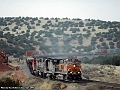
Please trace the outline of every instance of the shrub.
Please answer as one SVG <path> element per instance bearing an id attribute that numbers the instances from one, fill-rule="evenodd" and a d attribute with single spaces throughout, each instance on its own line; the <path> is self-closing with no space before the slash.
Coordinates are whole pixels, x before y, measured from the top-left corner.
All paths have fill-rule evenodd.
<path id="1" fill-rule="evenodd" d="M 93 27 L 92 31 L 96 31 Z"/>
<path id="2" fill-rule="evenodd" d="M 51 23 L 51 20 L 48 20 L 47 23 Z"/>
<path id="3" fill-rule="evenodd" d="M 117 42 L 118 40 L 116 37 L 113 41 L 113 42 Z"/>
<path id="4" fill-rule="evenodd" d="M 102 64 L 106 64 L 113 65 L 120 66 L 120 56 L 112 56 L 114 57 L 109 57 L 103 60 Z"/>
<path id="5" fill-rule="evenodd" d="M 93 37 L 92 36 L 91 41 L 96 41 L 97 39 L 97 37 Z"/>
<path id="6" fill-rule="evenodd" d="M 107 40 L 112 40 L 112 37 L 107 37 Z"/>
<path id="7" fill-rule="evenodd" d="M 20 87 L 21 85 L 19 81 L 20 80 L 14 81 L 13 80 L 9 78 L 5 78 L 1 80 L 0 81 L 0 86 L 5 87 Z M 11 89 L 14 90 L 21 90 L 19 89 Z"/>
<path id="8" fill-rule="evenodd" d="M 106 46 L 107 45 L 106 42 L 101 43 L 102 46 Z"/>
<path id="9" fill-rule="evenodd" d="M 102 85 L 96 84 L 90 84 L 92 85 L 88 85 L 85 89 L 86 90 L 103 90 L 104 87 Z"/>
<path id="10" fill-rule="evenodd" d="M 38 24 L 37 22 L 36 26 L 40 26 L 39 22 Z"/>
<path id="11" fill-rule="evenodd" d="M 102 42 L 103 42 L 103 38 L 100 38 L 99 41 Z"/>
<path id="12" fill-rule="evenodd" d="M 99 49 L 101 49 L 101 45 L 98 44 L 97 47 Z"/>
<path id="13" fill-rule="evenodd" d="M 114 45 L 110 45 L 110 49 L 114 49 Z"/>

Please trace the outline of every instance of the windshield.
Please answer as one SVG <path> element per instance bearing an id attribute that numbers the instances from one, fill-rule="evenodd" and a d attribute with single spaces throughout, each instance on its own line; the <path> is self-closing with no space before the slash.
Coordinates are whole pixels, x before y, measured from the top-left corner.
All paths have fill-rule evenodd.
<path id="1" fill-rule="evenodd" d="M 72 63 L 75 63 L 73 64 L 80 65 L 80 62 L 76 61 Z"/>
<path id="2" fill-rule="evenodd" d="M 68 61 L 67 63 L 68 65 L 73 64 L 80 65 L 80 62 L 76 61 L 74 62 Z"/>
<path id="3" fill-rule="evenodd" d="M 71 61 L 67 61 L 67 64 L 72 64 L 72 62 Z"/>

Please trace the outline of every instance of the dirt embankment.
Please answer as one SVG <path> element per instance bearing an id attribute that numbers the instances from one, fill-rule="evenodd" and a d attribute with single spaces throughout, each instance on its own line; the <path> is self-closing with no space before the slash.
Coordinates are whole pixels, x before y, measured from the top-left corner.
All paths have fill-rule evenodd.
<path id="1" fill-rule="evenodd" d="M 9 63 L 9 65 L 5 65 L 4 63 L 4 67 L 0 62 L 0 66 L 1 65 L 3 66 L 1 70 L 0 68 L 0 79 L 5 79 L 3 78 L 9 77 L 13 80 L 19 80 L 22 86 L 25 87 L 34 87 L 34 89 L 32 90 L 68 90 L 65 88 L 67 88 L 66 84 L 56 81 L 52 81 L 48 79 L 41 79 L 40 77 L 36 77 L 29 75 L 28 75 L 24 72 L 28 72 L 29 69 L 27 68 L 25 60 L 23 63 L 23 61 L 19 62 L 15 61 L 16 62 Z"/>
<path id="2" fill-rule="evenodd" d="M 0 75 L 10 70 L 14 70 L 12 69 L 15 68 L 10 65 L 2 62 L 1 57 L 0 60 Z"/>
<path id="3" fill-rule="evenodd" d="M 0 62 L 0 79 L 6 78 L 9 77 L 14 80 L 19 80 L 20 82 L 24 82 L 26 78 L 26 76 L 25 76 L 23 71 L 19 66 L 18 68 L 18 63 L 17 62 L 9 64 L 3 63 L 1 59 Z"/>

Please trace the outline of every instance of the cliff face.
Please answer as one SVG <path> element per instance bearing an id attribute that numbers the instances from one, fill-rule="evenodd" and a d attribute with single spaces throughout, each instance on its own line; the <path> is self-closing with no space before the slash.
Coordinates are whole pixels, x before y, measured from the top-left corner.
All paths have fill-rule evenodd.
<path id="1" fill-rule="evenodd" d="M 6 53 L 1 49 L 0 50 L 0 60 L 4 63 L 8 63 L 8 57 Z"/>
<path id="2" fill-rule="evenodd" d="M 8 57 L 6 53 L 1 49 L 0 50 L 0 71 L 4 71 L 2 72 L 9 70 L 11 70 L 10 66 L 8 64 Z"/>

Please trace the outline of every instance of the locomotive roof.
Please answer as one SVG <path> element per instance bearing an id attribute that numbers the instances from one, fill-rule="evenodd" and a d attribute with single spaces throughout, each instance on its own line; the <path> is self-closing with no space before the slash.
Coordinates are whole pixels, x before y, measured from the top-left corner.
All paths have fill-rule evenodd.
<path id="1" fill-rule="evenodd" d="M 78 59 L 74 58 L 70 59 L 65 60 L 67 61 L 74 61 L 72 60 L 77 61 L 82 62 Z"/>
<path id="2" fill-rule="evenodd" d="M 57 61 L 62 60 L 67 60 L 72 61 L 70 60 L 75 59 L 75 61 L 81 61 L 76 58 L 66 58 L 68 57 L 64 58 L 66 57 L 62 58 L 64 57 L 51 56 L 46 56 L 36 55 L 33 57 L 40 59 L 38 58 L 42 58 L 50 60 L 59 60 Z"/>

